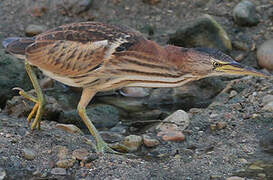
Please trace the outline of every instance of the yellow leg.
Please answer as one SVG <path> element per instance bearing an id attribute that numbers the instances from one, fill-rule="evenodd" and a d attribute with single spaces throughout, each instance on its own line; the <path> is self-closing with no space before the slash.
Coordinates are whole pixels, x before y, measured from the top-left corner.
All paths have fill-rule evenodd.
<path id="1" fill-rule="evenodd" d="M 107 144 L 101 137 L 99 133 L 91 121 L 88 117 L 86 113 L 86 107 L 89 103 L 93 97 L 96 93 L 97 92 L 92 89 L 88 89 L 84 88 L 82 94 L 80 101 L 78 105 L 78 112 L 81 118 L 89 130 L 92 135 L 95 139 L 97 144 L 96 149 L 97 153 L 102 153 L 106 152 L 118 154 L 122 154 L 120 153 L 115 151 L 107 145 Z"/>
<path id="2" fill-rule="evenodd" d="M 37 78 L 30 65 L 26 60 L 25 62 L 25 68 L 32 83 L 34 88 L 37 95 L 37 98 L 33 97 L 33 96 L 28 94 L 23 90 L 20 88 L 15 88 L 13 89 L 19 90 L 19 94 L 27 99 L 32 101 L 36 103 L 35 104 L 32 110 L 27 119 L 29 123 L 31 122 L 31 118 L 36 114 L 35 118 L 31 126 L 31 129 L 34 130 L 35 128 L 40 129 L 40 123 L 42 116 L 45 103 L 45 100 L 41 89 L 38 82 Z"/>

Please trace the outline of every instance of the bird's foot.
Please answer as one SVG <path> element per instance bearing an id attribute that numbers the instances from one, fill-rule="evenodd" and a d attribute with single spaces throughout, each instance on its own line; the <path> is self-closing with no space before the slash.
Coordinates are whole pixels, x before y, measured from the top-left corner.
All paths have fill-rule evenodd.
<path id="1" fill-rule="evenodd" d="M 31 130 L 37 129 L 40 130 L 40 122 L 42 115 L 44 103 L 43 99 L 40 99 L 33 96 L 29 94 L 22 89 L 18 87 L 12 89 L 14 90 L 18 90 L 20 95 L 29 100 L 35 103 L 35 104 L 27 118 L 29 125 L 31 122 L 32 117 L 36 114 L 35 118 L 32 124 L 31 125 Z"/>
<path id="2" fill-rule="evenodd" d="M 122 155 L 123 153 L 113 150 L 105 141 L 102 140 L 97 142 L 96 151 L 98 153 L 106 153 L 117 154 Z"/>

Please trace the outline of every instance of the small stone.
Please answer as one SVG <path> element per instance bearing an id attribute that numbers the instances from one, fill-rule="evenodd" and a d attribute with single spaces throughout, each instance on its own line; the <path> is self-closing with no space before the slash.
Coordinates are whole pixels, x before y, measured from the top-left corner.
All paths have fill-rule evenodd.
<path id="1" fill-rule="evenodd" d="M 46 26 L 38 25 L 31 24 L 27 26 L 25 30 L 25 32 L 26 36 L 27 36 L 31 37 L 39 34 L 46 31 L 47 29 L 47 27 Z"/>
<path id="2" fill-rule="evenodd" d="M 132 135 L 125 137 L 123 141 L 119 143 L 113 144 L 112 143 L 112 148 L 113 148 L 119 151 L 126 152 L 134 152 L 138 150 L 142 143 L 142 137 L 140 136 L 135 135 Z"/>
<path id="3" fill-rule="evenodd" d="M 36 176 L 41 177 L 42 175 L 41 171 L 38 169 L 31 174 L 34 176 Z"/>
<path id="4" fill-rule="evenodd" d="M 210 127 L 211 131 L 215 131 L 217 128 L 216 123 L 215 125 L 214 123 L 210 125 Z"/>
<path id="5" fill-rule="evenodd" d="M 161 0 L 142 0 L 143 2 L 151 5 L 154 5 L 161 2 Z"/>
<path id="6" fill-rule="evenodd" d="M 83 134 L 81 130 L 76 126 L 72 124 L 57 124 L 56 127 L 57 128 L 65 131 L 72 134 Z"/>
<path id="7" fill-rule="evenodd" d="M 266 174 L 262 173 L 258 173 L 258 175 L 257 173 L 258 177 L 265 178 L 266 176 Z"/>
<path id="8" fill-rule="evenodd" d="M 66 175 L 66 169 L 62 168 L 54 168 L 52 169 L 51 170 L 51 174 L 56 175 Z"/>
<path id="9" fill-rule="evenodd" d="M 66 159 L 60 160 L 56 162 L 56 166 L 60 168 L 68 168 L 73 167 L 74 164 L 76 160 L 73 158 L 69 159 Z"/>
<path id="10" fill-rule="evenodd" d="M 181 110 L 177 110 L 165 119 L 164 118 L 163 122 L 168 123 L 173 123 L 179 126 L 180 130 L 183 130 L 187 128 L 189 124 L 190 121 L 189 116 L 186 111 Z"/>
<path id="11" fill-rule="evenodd" d="M 265 105 L 269 103 L 269 102 L 273 102 L 273 95 L 265 95 L 262 100 L 262 104 Z"/>
<path id="12" fill-rule="evenodd" d="M 145 97 L 149 95 L 150 90 L 149 88 L 135 87 L 125 87 L 123 88 L 119 91 L 121 95 L 128 97 Z"/>
<path id="13" fill-rule="evenodd" d="M 160 142 L 156 139 L 154 139 L 146 135 L 143 135 L 143 142 L 146 147 L 154 147 L 160 144 Z"/>
<path id="14" fill-rule="evenodd" d="M 273 112 L 273 101 L 265 105 L 262 109 L 266 111 Z"/>
<path id="15" fill-rule="evenodd" d="M 268 70 L 273 70 L 273 50 L 272 52 L 273 46 L 273 39 L 271 39 L 266 41 L 258 48 L 257 53 L 257 57 L 259 66 Z"/>
<path id="16" fill-rule="evenodd" d="M 246 179 L 241 177 L 235 176 L 230 177 L 226 178 L 226 180 L 244 180 Z"/>
<path id="17" fill-rule="evenodd" d="M 87 159 L 87 158 L 89 154 L 88 150 L 84 148 L 80 148 L 82 149 L 77 149 L 73 151 L 72 156 L 73 156 L 78 160 L 83 160 Z"/>
<path id="18" fill-rule="evenodd" d="M 184 141 L 185 139 L 185 135 L 180 131 L 162 131 L 157 134 L 158 137 L 163 137 L 161 138 L 165 141 Z"/>
<path id="19" fill-rule="evenodd" d="M 253 170 L 263 170 L 263 168 L 255 164 L 253 164 L 249 166 L 248 169 Z"/>
<path id="20" fill-rule="evenodd" d="M 0 180 L 3 180 L 7 178 L 7 174 L 5 170 L 6 169 L 4 169 L 0 167 Z"/>
<path id="21" fill-rule="evenodd" d="M 227 123 L 225 122 L 219 121 L 221 122 L 217 122 L 216 125 L 217 129 L 220 130 L 221 130 L 227 127 Z"/>
<path id="22" fill-rule="evenodd" d="M 234 90 L 233 89 L 230 93 L 229 97 L 232 98 L 234 97 L 238 94 L 237 91 Z"/>
<path id="23" fill-rule="evenodd" d="M 233 10 L 233 17 L 236 23 L 242 26 L 253 26 L 258 24 L 259 22 L 259 20 L 256 11 L 255 5 L 251 2 L 247 0 L 244 0 L 237 4 Z"/>
<path id="24" fill-rule="evenodd" d="M 169 123 L 160 123 L 156 128 L 157 130 L 164 131 L 172 131 L 177 130 L 177 131 L 181 129 L 175 124 Z"/>
<path id="25" fill-rule="evenodd" d="M 239 161 L 243 164 L 247 164 L 249 162 L 245 159 L 243 158 L 240 158 Z"/>
<path id="26" fill-rule="evenodd" d="M 124 138 L 121 134 L 114 132 L 105 131 L 101 131 L 100 134 L 104 141 L 108 143 L 113 143 L 122 141 L 123 137 Z"/>
<path id="27" fill-rule="evenodd" d="M 210 178 L 210 180 L 217 180 L 221 179 L 221 176 L 219 175 L 211 175 Z"/>
<path id="28" fill-rule="evenodd" d="M 31 149 L 24 148 L 23 150 L 23 154 L 24 158 L 28 160 L 32 160 L 35 159 L 36 153 Z"/>

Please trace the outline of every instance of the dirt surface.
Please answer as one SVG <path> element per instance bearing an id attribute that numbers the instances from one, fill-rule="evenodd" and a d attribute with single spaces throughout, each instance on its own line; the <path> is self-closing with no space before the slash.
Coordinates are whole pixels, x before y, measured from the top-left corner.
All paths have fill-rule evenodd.
<path id="1" fill-rule="evenodd" d="M 94 150 L 90 144 L 91 135 L 85 134 L 71 134 L 56 128 L 56 122 L 42 121 L 42 130 L 31 132 L 25 118 L 11 118 L 4 113 L 0 113 L 0 178 L 10 179 L 142 179 L 223 179 L 233 176 L 239 176 L 249 179 L 273 179 L 273 168 L 272 143 L 273 133 L 272 112 L 264 110 L 263 98 L 267 95 L 273 95 L 272 79 L 252 78 L 247 77 L 242 79 L 231 82 L 226 90 L 218 95 L 210 106 L 205 109 L 191 109 L 188 113 L 190 117 L 190 126 L 183 132 L 187 139 L 182 142 L 167 142 L 160 139 L 160 145 L 154 148 L 142 148 L 139 153 L 124 155 L 95 155 Z M 141 1 L 119 0 L 94 0 L 92 5 L 88 11 L 77 13 L 68 8 L 64 10 L 65 5 L 75 1 L 71 0 L 57 1 L 53 0 L 37 1 L 27 0 L 23 1 L 13 0 L 5 0 L 0 2 L 0 39 L 11 36 L 24 36 L 24 31 L 28 24 L 44 25 L 48 28 L 52 28 L 62 24 L 91 20 L 123 24 L 130 26 L 142 32 L 149 38 L 165 45 L 168 39 L 168 34 L 172 33 L 189 21 L 193 20 L 203 14 L 210 14 L 223 26 L 232 41 L 242 41 L 250 47 L 253 43 L 258 46 L 267 39 L 273 38 L 272 27 L 272 0 L 255 1 L 260 23 L 253 27 L 239 27 L 232 21 L 232 10 L 240 0 L 229 1 L 215 0 L 205 1 L 201 0 L 187 1 L 177 0 L 167 1 L 163 0 L 159 3 L 154 5 L 145 4 Z M 85 162 L 72 157 L 72 151 L 85 147 L 89 153 L 89 160 Z M 243 60 L 243 64 L 257 66 L 255 51 L 247 54 Z M 61 160 L 66 160 L 65 167 L 58 170 L 56 163 Z M 152 128 L 139 135 L 149 133 L 156 136 Z M 215 129 L 216 124 L 226 124 L 223 128 Z M 236 49 L 230 53 L 236 55 L 241 54 Z M 236 91 L 236 96 L 231 95 L 231 90 Z M 270 140 L 263 140 L 266 136 Z M 70 167 L 69 162 L 74 162 Z"/>

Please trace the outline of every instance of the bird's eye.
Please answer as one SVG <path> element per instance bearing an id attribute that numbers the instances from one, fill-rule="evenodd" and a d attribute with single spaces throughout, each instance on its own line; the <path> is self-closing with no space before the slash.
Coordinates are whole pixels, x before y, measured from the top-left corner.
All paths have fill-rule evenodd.
<path id="1" fill-rule="evenodd" d="M 216 67 L 220 67 L 222 65 L 218 62 L 213 62 L 213 65 L 216 69 Z"/>

